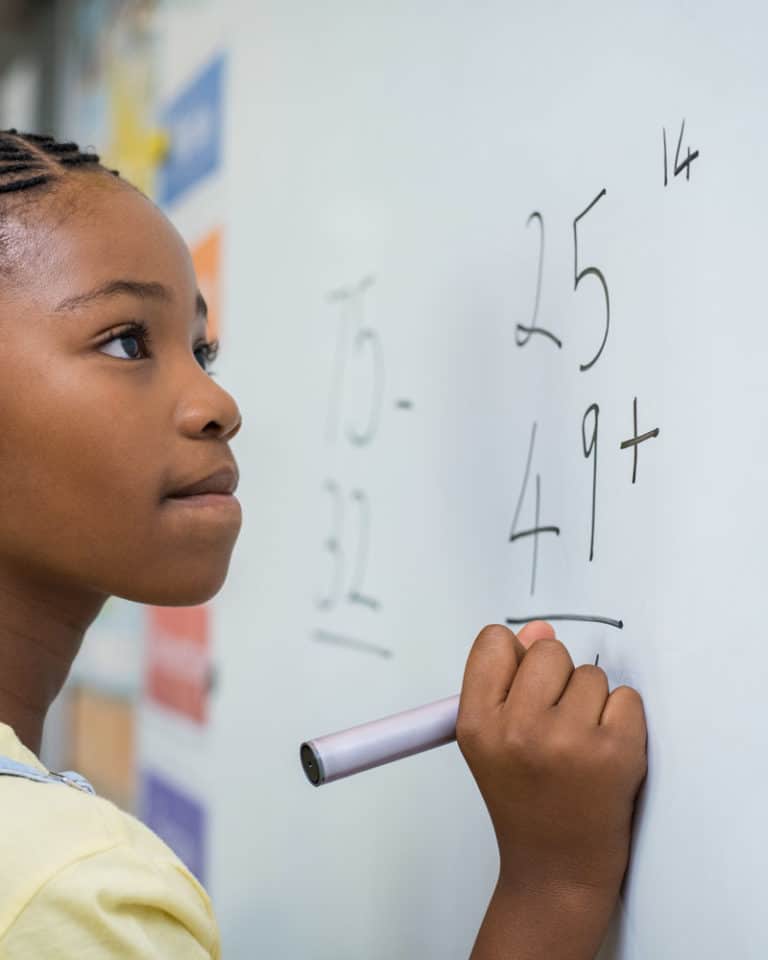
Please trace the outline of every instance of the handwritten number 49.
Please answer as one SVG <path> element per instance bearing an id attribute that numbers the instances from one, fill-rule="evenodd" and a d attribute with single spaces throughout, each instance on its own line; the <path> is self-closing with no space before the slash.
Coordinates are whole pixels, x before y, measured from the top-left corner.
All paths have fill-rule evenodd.
<path id="1" fill-rule="evenodd" d="M 533 422 L 532 427 L 523 481 L 515 509 L 509 541 L 513 542 L 525 538 L 532 538 L 532 559 L 530 592 L 532 596 L 535 591 L 538 560 L 538 539 L 541 534 L 547 533 L 560 536 L 560 526 L 552 525 L 541 525 L 540 520 L 541 496 L 541 476 L 537 472 L 535 479 L 535 493 L 534 522 L 532 526 L 522 529 L 518 527 L 521 511 L 525 497 L 530 475 L 536 439 L 537 423 Z"/>

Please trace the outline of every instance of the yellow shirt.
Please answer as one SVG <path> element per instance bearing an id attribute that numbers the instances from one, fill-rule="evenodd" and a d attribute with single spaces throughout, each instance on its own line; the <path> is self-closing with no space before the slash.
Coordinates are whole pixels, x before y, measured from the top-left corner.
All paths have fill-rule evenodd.
<path id="1" fill-rule="evenodd" d="M 0 960 L 197 960 L 220 960 L 219 932 L 207 892 L 171 849 L 141 822 L 106 799 L 61 783 L 37 782 L 16 776 L 0 775 Z M 19 741 L 11 727 L 0 722 L 0 754 L 48 773 L 41 761 Z"/>

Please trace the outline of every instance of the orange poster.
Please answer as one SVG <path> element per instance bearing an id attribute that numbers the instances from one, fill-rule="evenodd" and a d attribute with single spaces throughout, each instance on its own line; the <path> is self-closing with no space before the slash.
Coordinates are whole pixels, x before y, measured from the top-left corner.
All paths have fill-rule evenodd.
<path id="1" fill-rule="evenodd" d="M 207 337 L 212 341 L 220 336 L 220 274 L 221 252 L 221 228 L 217 227 L 205 236 L 202 240 L 192 247 L 192 256 L 200 291 L 208 304 L 208 322 Z"/>

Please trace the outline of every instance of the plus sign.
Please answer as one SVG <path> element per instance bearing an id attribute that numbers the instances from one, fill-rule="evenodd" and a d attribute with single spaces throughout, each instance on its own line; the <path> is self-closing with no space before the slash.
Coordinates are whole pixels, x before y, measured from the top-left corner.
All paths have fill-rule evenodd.
<path id="1" fill-rule="evenodd" d="M 620 443 L 620 449 L 633 448 L 633 465 L 632 484 L 636 482 L 637 465 L 638 457 L 638 448 L 639 444 L 659 435 L 659 427 L 638 436 L 637 413 L 637 396 L 633 401 L 633 414 L 634 436 Z"/>

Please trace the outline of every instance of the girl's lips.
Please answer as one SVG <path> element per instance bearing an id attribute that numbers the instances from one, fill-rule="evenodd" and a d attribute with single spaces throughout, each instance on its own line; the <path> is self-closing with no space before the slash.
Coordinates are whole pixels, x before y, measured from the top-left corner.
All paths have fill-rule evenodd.
<path id="1" fill-rule="evenodd" d="M 165 498 L 169 501 L 188 505 L 186 506 L 209 507 L 219 508 L 222 507 L 235 507 L 240 508 L 239 500 L 233 495 L 225 493 L 205 493 L 180 496 L 174 495 Z"/>
<path id="2" fill-rule="evenodd" d="M 239 478 L 237 469 L 230 463 L 199 480 L 181 487 L 166 495 L 171 498 L 185 497 L 201 494 L 211 494 L 230 495 L 234 493 L 237 487 Z"/>

